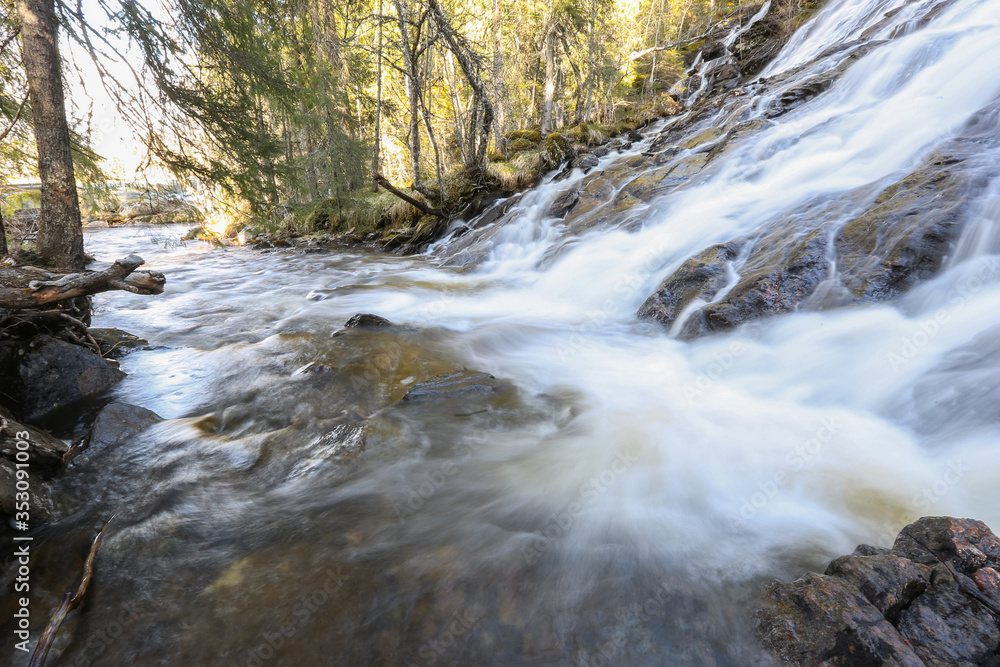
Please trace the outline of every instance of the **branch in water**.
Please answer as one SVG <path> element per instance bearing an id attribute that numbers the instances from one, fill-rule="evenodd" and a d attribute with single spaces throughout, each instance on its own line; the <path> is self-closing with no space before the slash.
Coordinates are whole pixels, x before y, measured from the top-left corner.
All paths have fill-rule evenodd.
<path id="1" fill-rule="evenodd" d="M 86 592 L 93 575 L 94 563 L 104 535 L 116 516 L 112 516 L 95 538 L 85 562 L 81 581 L 75 592 L 71 595 L 67 593 L 42 633 L 30 660 L 29 667 L 43 667 L 50 648 L 60 627 L 68 613 L 79 606 Z"/>

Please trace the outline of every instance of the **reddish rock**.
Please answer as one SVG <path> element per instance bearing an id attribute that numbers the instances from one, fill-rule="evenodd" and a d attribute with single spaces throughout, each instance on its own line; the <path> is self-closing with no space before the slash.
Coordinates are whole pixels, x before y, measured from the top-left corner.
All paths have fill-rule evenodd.
<path id="1" fill-rule="evenodd" d="M 903 529 L 890 552 L 863 545 L 851 555 L 834 559 L 822 575 L 810 573 L 790 584 L 773 581 L 767 586 L 765 603 L 755 614 L 757 637 L 782 665 L 823 666 L 899 665 L 904 666 L 972 665 L 993 666 L 1000 664 L 1000 573 L 996 568 L 1000 553 L 1000 541 L 982 521 L 944 517 L 925 517 Z"/>

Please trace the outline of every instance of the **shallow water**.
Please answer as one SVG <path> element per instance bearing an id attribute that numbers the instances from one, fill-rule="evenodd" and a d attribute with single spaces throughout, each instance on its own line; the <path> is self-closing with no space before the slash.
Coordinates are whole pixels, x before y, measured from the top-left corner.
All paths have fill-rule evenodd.
<path id="1" fill-rule="evenodd" d="M 490 241 L 478 264 L 459 268 L 448 262 L 463 240 L 445 240 L 423 256 L 404 258 L 363 251 L 258 251 L 176 242 L 178 229 L 97 229 L 87 232 L 87 248 L 105 262 L 135 251 L 169 278 L 163 296 L 101 295 L 94 325 L 119 327 L 147 338 L 151 348 L 125 356 L 116 398 L 152 409 L 168 420 L 113 448 L 83 453 L 64 477 L 65 519 L 44 534 L 37 618 L 72 585 L 66 555 L 81 559 L 98 526 L 116 515 L 102 548 L 90 600 L 59 634 L 60 664 L 419 665 L 450 664 L 768 664 L 750 640 L 749 610 L 761 580 L 795 577 L 864 542 L 886 546 L 903 525 L 928 513 L 971 516 L 1000 528 L 998 423 L 1000 299 L 996 187 L 985 192 L 946 271 L 893 304 L 796 313 L 688 344 L 634 318 L 635 310 L 663 277 L 698 249 L 752 231 L 811 200 L 896 181 L 1000 95 L 1000 68 L 968 65 L 1000 62 L 998 2 L 963 0 L 919 22 L 936 3 L 910 2 L 876 36 L 894 38 L 858 60 L 835 86 L 727 155 L 709 174 L 642 210 L 642 229 L 566 235 L 546 205 L 584 175 L 542 185 L 493 228 L 470 232 Z M 828 44 L 855 39 L 898 2 L 847 0 L 829 4 L 764 75 L 806 65 Z M 379 313 L 399 327 L 341 331 L 357 312 Z M 327 369 L 295 373 L 313 361 Z"/>

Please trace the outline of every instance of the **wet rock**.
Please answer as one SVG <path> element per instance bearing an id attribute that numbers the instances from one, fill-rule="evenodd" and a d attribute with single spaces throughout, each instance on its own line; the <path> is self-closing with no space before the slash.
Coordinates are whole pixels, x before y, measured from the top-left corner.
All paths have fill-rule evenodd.
<path id="1" fill-rule="evenodd" d="M 142 407 L 123 403 L 111 403 L 103 408 L 94 421 L 87 439 L 88 445 L 91 449 L 99 448 L 119 443 L 138 434 L 150 426 L 163 421 L 161 417 L 155 413 Z"/>
<path id="2" fill-rule="evenodd" d="M 688 260 L 663 283 L 658 290 L 643 303 L 638 312 L 639 319 L 657 321 L 670 327 L 684 309 L 697 298 L 707 302 L 727 283 L 727 274 L 726 265 L 737 257 L 745 242 L 737 241 L 713 246 L 698 256 Z"/>
<path id="3" fill-rule="evenodd" d="M 754 242 L 747 260 L 735 269 L 739 274 L 739 282 L 721 299 L 702 307 L 688 319 L 680 336 L 687 339 L 732 328 L 764 316 L 790 312 L 826 278 L 829 268 L 827 253 L 827 235 L 820 229 L 791 240 L 782 232 L 776 232 Z M 740 240 L 712 248 L 685 264 L 667 278 L 641 308 L 639 314 L 640 319 L 654 320 L 670 327 L 683 308 L 695 298 L 707 300 L 715 295 L 724 283 L 724 262 L 731 261 L 742 246 Z"/>
<path id="4" fill-rule="evenodd" d="M 986 119 L 997 110 L 989 106 L 970 121 L 960 137 L 950 142 L 903 179 L 887 185 L 869 185 L 822 200 L 810 201 L 772 221 L 751 243 L 750 251 L 735 269 L 740 280 L 724 298 L 699 310 L 681 335 L 686 338 L 727 330 L 756 319 L 806 308 L 823 308 L 896 299 L 919 283 L 935 276 L 951 252 L 965 222 L 972 217 L 971 203 L 988 187 L 996 171 L 993 161 L 1000 152 L 1000 142 L 990 132 Z M 741 138 L 762 131 L 770 121 L 759 119 L 736 124 L 723 134 L 721 128 L 709 128 L 687 140 L 685 146 L 695 152 L 687 157 L 688 170 L 696 173 L 738 144 Z M 640 311 L 639 318 L 656 320 L 670 327 L 677 314 L 668 307 L 652 307 L 654 303 L 670 304 L 671 285 L 699 277 L 689 275 L 691 264 L 687 264 L 665 279 Z M 713 273 L 701 273 L 700 293 L 711 294 L 717 292 Z M 668 170 L 661 183 L 690 177 L 681 170 L 684 160 Z M 693 258 L 694 263 L 713 252 L 711 247 Z M 619 194 L 642 193 L 630 185 Z M 701 165 L 690 161 L 701 157 Z"/>
<path id="5" fill-rule="evenodd" d="M 88 329 L 90 336 L 99 344 L 103 357 L 116 359 L 124 356 L 130 352 L 148 346 L 148 341 L 132 334 L 116 328 L 92 328 Z"/>
<path id="6" fill-rule="evenodd" d="M 69 445 L 63 441 L 38 428 L 15 420 L 11 413 L 0 407 L 0 455 L 11 461 L 16 461 L 17 442 L 28 442 L 27 450 L 32 468 L 43 467 L 54 468 L 60 465 L 64 456 L 69 449 Z"/>
<path id="7" fill-rule="evenodd" d="M 549 208 L 548 215 L 555 218 L 562 218 L 566 216 L 568 212 L 574 208 L 581 199 L 580 192 L 576 188 L 565 192 L 554 200 Z"/>
<path id="8" fill-rule="evenodd" d="M 416 383 L 406 394 L 402 400 L 413 403 L 441 401 L 464 397 L 478 397 L 495 393 L 506 386 L 505 383 L 486 373 L 465 370 L 436 377 Z"/>
<path id="9" fill-rule="evenodd" d="M 89 350 L 47 335 L 36 337 L 23 352 L 17 362 L 17 387 L 15 391 L 22 413 L 28 421 L 34 421 L 52 411 L 72 404 L 89 397 L 94 397 L 106 391 L 125 377 L 125 373 L 114 367 L 106 360 Z"/>
<path id="10" fill-rule="evenodd" d="M 29 468 L 26 473 L 22 468 L 22 482 L 27 481 L 30 489 L 30 525 L 34 526 L 51 520 L 54 506 L 53 500 L 47 484 Z M 0 458 L 0 511 L 9 517 L 16 517 L 17 507 L 17 492 L 18 470 L 15 463 L 4 458 Z"/>
<path id="11" fill-rule="evenodd" d="M 915 562 L 933 566 L 943 561 L 950 567 L 969 576 L 984 567 L 1000 568 L 1000 539 L 981 521 L 943 517 L 927 517 L 904 528 L 894 542 L 892 552 Z"/>
<path id="12" fill-rule="evenodd" d="M 361 313 L 353 316 L 343 325 L 348 328 L 376 328 L 393 326 L 392 322 L 387 319 L 377 315 L 365 313 Z"/>
<path id="13" fill-rule="evenodd" d="M 599 161 L 598 157 L 593 154 L 585 154 L 578 157 L 571 162 L 572 167 L 575 168 L 583 169 L 585 173 L 598 165 Z"/>
<path id="14" fill-rule="evenodd" d="M 903 529 L 890 552 L 862 546 L 852 555 L 835 559 L 823 575 L 812 573 L 790 584 L 773 582 L 767 586 L 765 605 L 755 613 L 757 637 L 783 665 L 995 665 L 1000 647 L 1000 608 L 989 592 L 998 580 L 995 564 L 1000 553 L 1000 541 L 983 522 L 945 517 L 925 517 Z"/>
<path id="15" fill-rule="evenodd" d="M 897 297 L 918 282 L 932 277 L 939 269 L 957 237 L 960 222 L 968 216 L 970 189 L 985 188 L 986 182 L 976 183 L 969 178 L 968 154 L 962 155 L 957 151 L 951 154 L 940 154 L 902 180 L 884 189 L 869 209 L 843 227 L 837 237 L 835 247 L 844 285 L 863 301 L 882 301 Z"/>
<path id="16" fill-rule="evenodd" d="M 908 667 L 922 667 L 923 663 L 915 652 L 896 630 L 862 594 L 838 579 L 811 573 L 790 584 L 772 583 L 768 588 L 768 608 L 757 616 L 757 633 L 781 664 L 808 667 L 822 664 L 848 667 L 854 665 L 904 665 Z"/>
<path id="17" fill-rule="evenodd" d="M 730 48 L 741 71 L 747 76 L 756 75 L 777 55 L 790 33 L 785 28 L 786 21 L 800 9 L 796 0 L 773 0 L 767 14 L 742 33 L 739 38 Z"/>
<path id="18" fill-rule="evenodd" d="M 722 41 L 716 40 L 715 41 L 707 42 L 701 50 L 702 61 L 710 61 L 721 57 L 727 53 L 727 49 Z"/>
<path id="19" fill-rule="evenodd" d="M 770 102 L 764 114 L 766 118 L 775 118 L 788 112 L 829 89 L 836 80 L 842 73 L 845 67 L 841 66 L 836 70 L 822 73 L 806 80 L 799 85 L 785 91 L 775 99 Z M 853 58 L 847 61 L 847 63 L 853 63 Z"/>

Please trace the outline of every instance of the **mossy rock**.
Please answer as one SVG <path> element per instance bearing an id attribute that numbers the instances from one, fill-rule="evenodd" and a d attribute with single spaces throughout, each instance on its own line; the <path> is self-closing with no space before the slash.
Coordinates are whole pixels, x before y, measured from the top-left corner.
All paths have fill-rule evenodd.
<path id="1" fill-rule="evenodd" d="M 575 157 L 576 153 L 570 141 L 564 136 L 558 133 L 552 133 L 547 138 L 541 147 L 540 159 L 551 169 L 557 167 L 561 164 Z"/>
<path id="2" fill-rule="evenodd" d="M 525 138 L 516 138 L 507 145 L 510 152 L 522 152 L 534 149 L 537 145 L 537 143 Z"/>
<path id="3" fill-rule="evenodd" d="M 514 141 L 523 139 L 534 143 L 535 144 L 541 142 L 542 138 L 541 133 L 537 130 L 517 130 L 508 133 L 507 137 L 509 141 Z"/>

